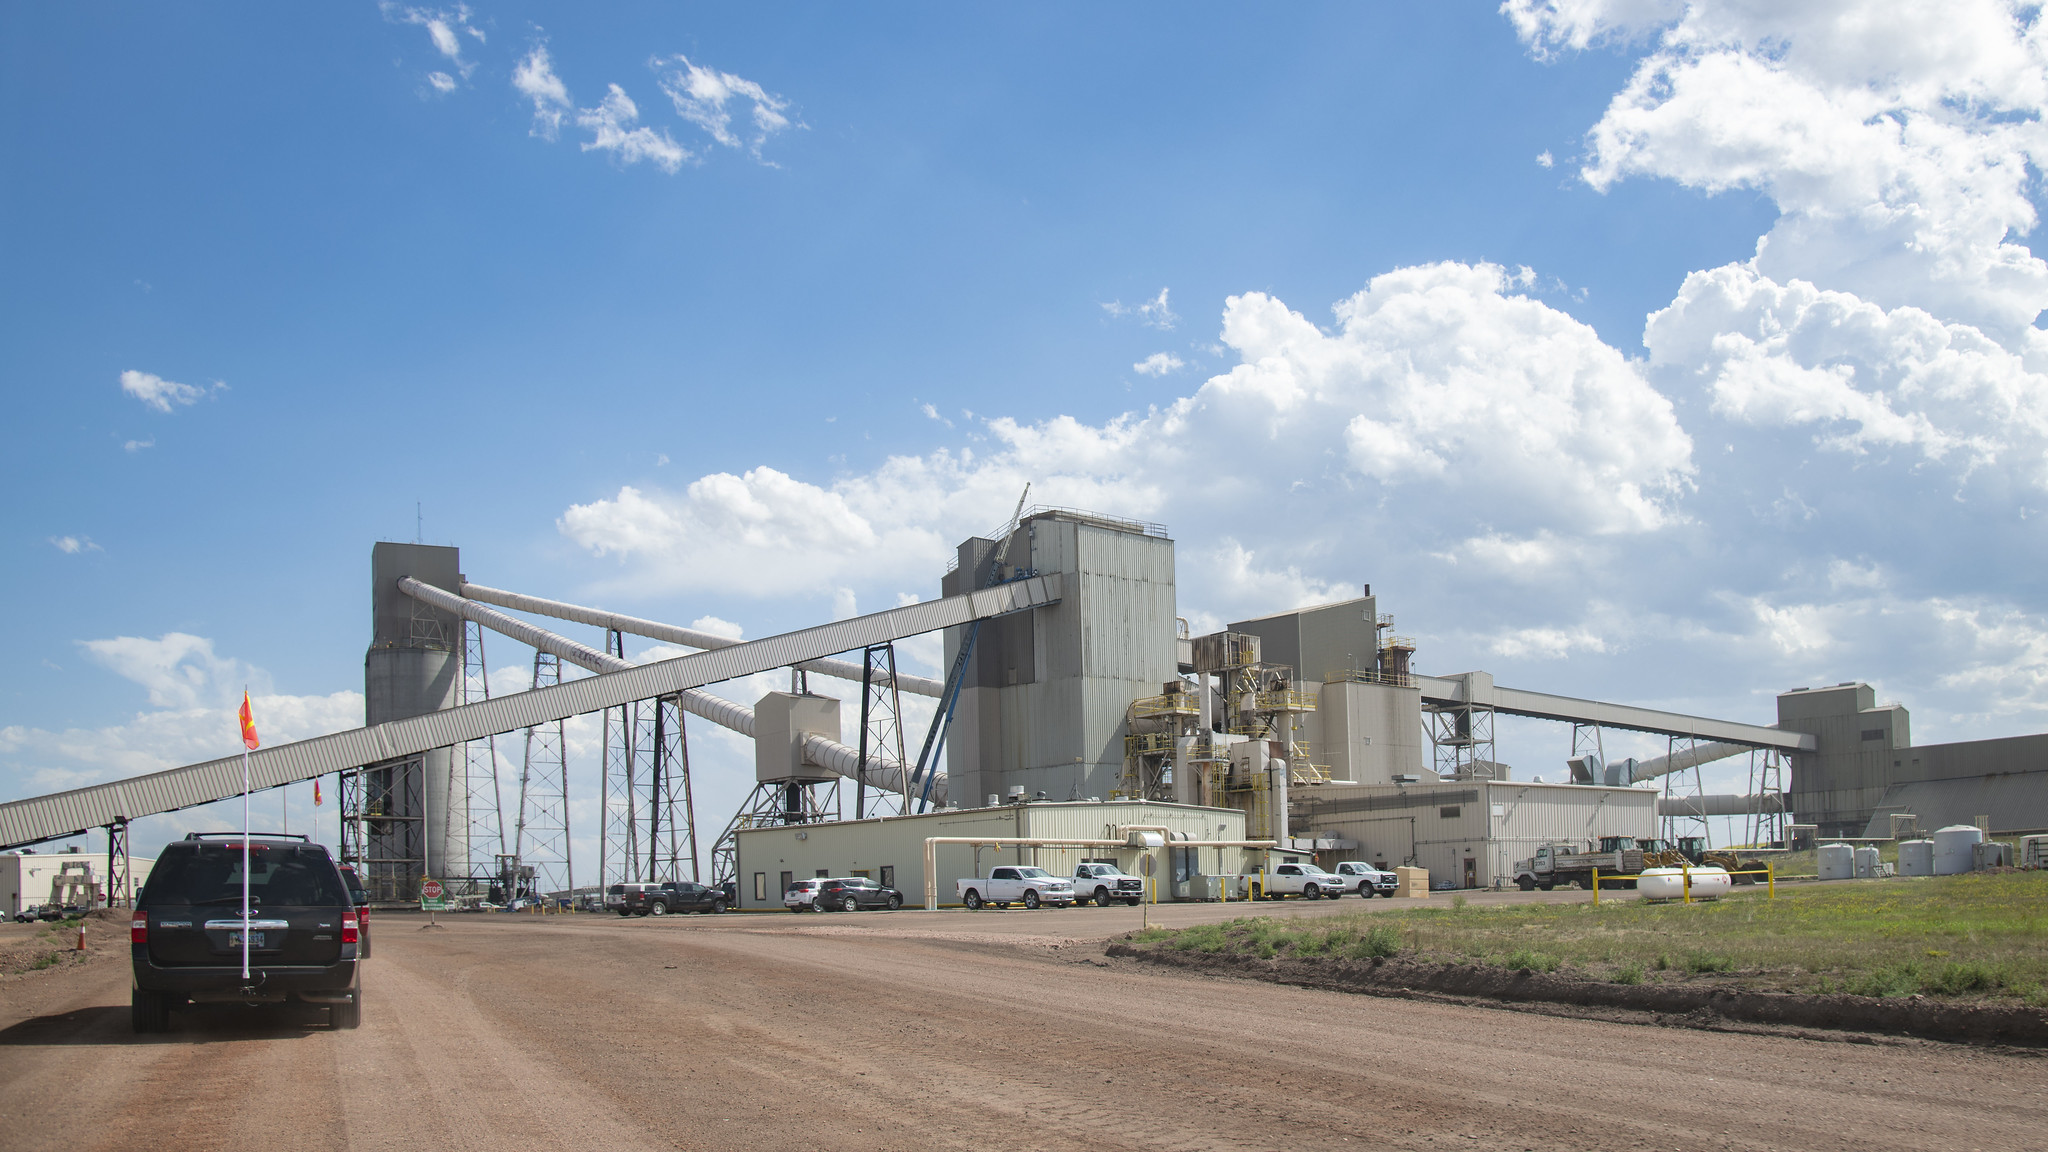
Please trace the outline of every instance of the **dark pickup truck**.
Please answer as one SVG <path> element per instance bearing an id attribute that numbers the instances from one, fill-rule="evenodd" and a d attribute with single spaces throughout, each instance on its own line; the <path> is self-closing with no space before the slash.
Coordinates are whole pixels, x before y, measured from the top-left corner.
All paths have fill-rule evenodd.
<path id="1" fill-rule="evenodd" d="M 671 912 L 691 912 L 724 913 L 731 902 L 726 890 L 689 882 L 668 882 L 641 887 L 636 891 L 629 885 L 620 914 L 661 916 Z"/>

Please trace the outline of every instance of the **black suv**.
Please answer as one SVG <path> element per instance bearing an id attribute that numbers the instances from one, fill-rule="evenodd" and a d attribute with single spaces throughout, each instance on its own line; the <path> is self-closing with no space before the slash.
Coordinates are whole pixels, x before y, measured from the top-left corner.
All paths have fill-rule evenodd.
<path id="1" fill-rule="evenodd" d="M 812 905 L 820 910 L 841 910 L 849 912 L 870 908 L 900 909 L 903 902 L 901 893 L 896 889 L 883 886 L 867 877 L 829 878 L 821 883 Z"/>
<path id="2" fill-rule="evenodd" d="M 356 1028 L 360 1021 L 362 990 L 358 971 L 359 923 L 351 894 L 327 849 L 300 836 L 251 836 L 249 846 L 249 910 L 242 915 L 244 845 L 240 834 L 193 834 L 164 848 L 139 896 L 131 925 L 132 1023 L 137 1033 L 167 1030 L 170 1010 L 187 1002 L 277 1003 L 291 1000 L 330 1005 L 335 1028 Z M 248 936 L 248 977 L 243 976 L 244 934 Z"/>
<path id="3" fill-rule="evenodd" d="M 697 911 L 717 914 L 725 912 L 731 901 L 725 888 L 709 887 L 690 882 L 667 882 L 657 885 L 642 885 L 637 892 L 629 885 L 619 910 L 621 915 L 664 915 L 669 912 Z"/>

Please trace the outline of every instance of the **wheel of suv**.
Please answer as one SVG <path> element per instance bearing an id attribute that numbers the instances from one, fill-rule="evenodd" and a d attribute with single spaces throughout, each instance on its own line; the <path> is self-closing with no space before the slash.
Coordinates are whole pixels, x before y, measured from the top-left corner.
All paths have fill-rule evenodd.
<path id="1" fill-rule="evenodd" d="M 821 913 L 827 912 L 827 907 L 821 895 L 820 897 L 814 897 L 811 903 L 812 910 Z"/>
<path id="2" fill-rule="evenodd" d="M 983 905 L 982 899 L 977 890 L 970 889 L 963 895 L 963 903 L 968 910 L 979 910 Z"/>
<path id="3" fill-rule="evenodd" d="M 1023 903 L 1025 908 L 1035 910 L 1040 906 L 1040 898 L 1035 890 L 1027 890 L 1023 898 Z"/>
<path id="4" fill-rule="evenodd" d="M 1095 902 L 1100 906 L 1105 908 L 1110 906 L 1111 900 L 1109 892 L 1106 887 L 1098 887 L 1093 894 Z"/>
<path id="5" fill-rule="evenodd" d="M 849 913 L 857 912 L 859 908 L 858 899 L 854 896 L 848 895 L 843 898 L 841 905 L 842 910 Z"/>
<path id="6" fill-rule="evenodd" d="M 360 1026 L 362 990 L 358 988 L 353 993 L 349 1002 L 345 1004 L 335 1003 L 331 1008 L 332 1026 L 338 1030 L 353 1030 Z"/>
<path id="7" fill-rule="evenodd" d="M 893 893 L 888 897 L 887 904 L 888 909 L 892 911 L 899 910 L 902 905 L 902 896 L 897 893 Z"/>
<path id="8" fill-rule="evenodd" d="M 1255 901 L 1264 899 L 1265 895 L 1262 886 L 1257 884 L 1252 884 L 1249 888 L 1249 895 L 1250 899 Z"/>
<path id="9" fill-rule="evenodd" d="M 631 910 L 623 907 L 622 907 L 617 910 L 617 914 L 622 918 L 630 917 L 633 914 Z"/>
<path id="10" fill-rule="evenodd" d="M 133 1031 L 137 1033 L 153 1033 L 167 1031 L 170 1007 L 168 996 L 133 989 L 131 1003 L 131 1022 Z"/>
<path id="11" fill-rule="evenodd" d="M 1320 898 L 1321 890 L 1317 884 L 1311 882 L 1304 885 L 1303 891 L 1303 895 L 1306 900 L 1312 901 Z"/>
<path id="12" fill-rule="evenodd" d="M 711 914 L 722 914 L 726 911 L 727 907 L 725 900 L 721 899 L 714 899 L 709 910 Z"/>
<path id="13" fill-rule="evenodd" d="M 657 901 L 652 904 L 650 910 L 650 914 L 656 916 L 662 916 L 666 914 L 668 910 L 667 905 L 663 902 Z"/>

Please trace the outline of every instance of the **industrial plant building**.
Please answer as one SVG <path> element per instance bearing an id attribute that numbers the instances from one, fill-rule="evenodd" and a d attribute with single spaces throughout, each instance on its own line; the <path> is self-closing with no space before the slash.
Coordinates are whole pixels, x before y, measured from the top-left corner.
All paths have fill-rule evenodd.
<path id="1" fill-rule="evenodd" d="M 730 884 L 741 907 L 775 906 L 787 880 L 825 872 L 870 875 L 915 897 L 975 868 L 973 845 L 942 845 L 929 872 L 921 856 L 928 837 L 1095 841 L 1089 846 L 1009 845 L 1001 855 L 1062 873 L 1084 858 L 1154 862 L 1162 899 L 1208 899 L 1228 891 L 1208 879 L 1254 870 L 1272 855 L 1424 866 L 1438 886 L 1494 887 L 1543 842 L 1670 834 L 1673 822 L 1739 816 L 1753 839 L 1783 839 L 1787 823 L 1815 825 L 1821 835 L 1882 835 L 1901 816 L 1928 828 L 1987 817 L 1998 832 L 2048 826 L 2048 735 L 1913 748 L 1906 713 L 1857 683 L 1782 693 L 1775 725 L 1704 717 L 1501 685 L 1483 670 L 1431 677 L 1415 670 L 1416 648 L 1371 594 L 1259 616 L 1198 636 L 1178 613 L 1175 544 L 1163 526 L 1073 509 L 1022 507 L 1000 530 L 962 542 L 934 600 L 748 642 L 471 582 L 454 548 L 384 543 L 373 548 L 365 728 L 252 752 L 248 769 L 258 789 L 334 774 L 344 814 L 342 853 L 380 900 L 410 900 L 425 874 L 474 899 L 670 878 Z M 243 764 L 223 759 L 0 806 L 0 848 L 41 842 L 101 826 L 118 842 L 130 819 L 236 795 Z M 737 813 L 699 825 L 688 754 L 691 717 L 753 738 L 756 782 Z M 596 712 L 604 722 L 597 860 L 574 858 L 564 720 Z M 1494 745 L 1494 719 L 1504 714 L 1558 723 L 1555 782 L 1516 778 Z M 486 636 L 513 640 L 532 673 L 527 690 L 491 697 L 484 672 Z M 922 677 L 896 668 L 896 641 L 941 631 L 945 675 Z M 783 668 L 790 687 L 742 705 L 703 688 Z M 1747 757 L 1751 785 L 1738 794 L 1700 795 L 1702 765 Z M 1607 757 L 1606 732 L 1660 735 L 1667 753 L 1641 761 Z M 629 635 L 692 650 L 679 658 L 638 666 L 624 658 Z M 904 694 L 936 702 L 930 726 L 905 724 Z M 1168 829 L 1156 847 L 1118 834 L 1147 827 Z M 1246 845 L 1176 851 L 1177 839 Z M 568 624 L 593 629 L 589 645 L 559 631 Z"/>

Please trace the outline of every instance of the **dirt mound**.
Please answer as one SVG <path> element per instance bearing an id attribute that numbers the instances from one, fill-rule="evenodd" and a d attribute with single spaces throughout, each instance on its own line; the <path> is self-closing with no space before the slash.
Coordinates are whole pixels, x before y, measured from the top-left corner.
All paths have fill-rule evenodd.
<path id="1" fill-rule="evenodd" d="M 112 953 L 126 959 L 130 913 L 122 909 L 101 909 L 85 915 L 86 951 L 77 950 L 78 928 L 59 921 L 7 926 L 8 930 L 0 939 L 0 975 L 13 976 L 46 970 L 62 964 L 84 963 L 96 956 Z"/>
<path id="2" fill-rule="evenodd" d="M 1588 980 L 1565 975 L 1482 965 L 1395 959 L 1360 961 L 1269 959 L 1221 954 L 1145 949 L 1112 942 L 1106 954 L 1173 968 L 1329 990 L 1374 994 L 1420 993 L 1514 1003 L 1561 1005 L 1651 1016 L 1658 1023 L 1711 1028 L 1730 1022 L 1781 1028 L 1889 1034 L 1955 1042 L 2048 1047 L 2048 1011 L 2028 1007 L 1956 1002 L 1920 996 L 1895 998 L 1755 992 L 1686 982 L 1626 985 Z"/>

